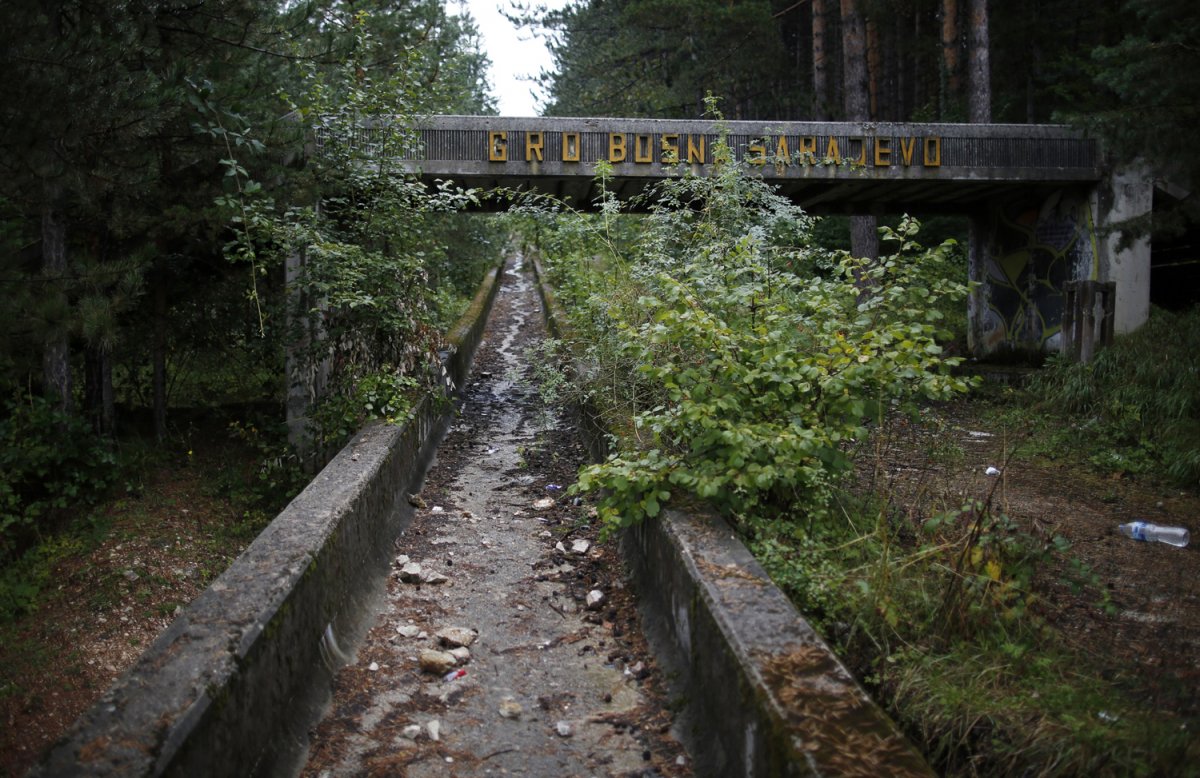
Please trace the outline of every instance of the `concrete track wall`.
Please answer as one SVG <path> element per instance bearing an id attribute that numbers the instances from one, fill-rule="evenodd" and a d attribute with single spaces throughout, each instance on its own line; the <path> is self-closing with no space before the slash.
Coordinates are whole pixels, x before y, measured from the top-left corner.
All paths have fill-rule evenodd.
<path id="1" fill-rule="evenodd" d="M 391 559 L 392 540 L 412 517 L 406 494 L 416 491 L 440 438 L 450 404 L 440 395 L 422 400 L 411 421 L 403 426 L 371 424 L 357 434 L 249 547 L 155 642 L 74 726 L 32 775 L 274 775 L 290 771 L 303 751 L 306 730 L 328 694 L 329 666 L 337 662 L 338 644 L 362 628 L 362 611 Z M 450 335 L 453 348 L 444 358 L 448 384 L 462 386 L 498 286 L 499 269 L 490 272 L 472 305 Z"/>

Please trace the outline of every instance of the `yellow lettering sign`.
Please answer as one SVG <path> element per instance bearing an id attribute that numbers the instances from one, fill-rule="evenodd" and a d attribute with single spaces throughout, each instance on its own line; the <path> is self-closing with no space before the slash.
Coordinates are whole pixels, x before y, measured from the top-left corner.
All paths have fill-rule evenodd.
<path id="1" fill-rule="evenodd" d="M 923 164 L 927 167 L 936 167 L 940 166 L 941 148 L 941 141 L 940 137 L 932 137 L 924 139 L 924 155 Z"/>
<path id="2" fill-rule="evenodd" d="M 887 167 L 891 165 L 891 138 L 877 137 L 874 141 L 874 162 L 875 166 Z"/>
<path id="3" fill-rule="evenodd" d="M 507 131 L 488 131 L 488 156 L 489 162 L 505 162 L 508 160 L 507 151 Z"/>
<path id="4" fill-rule="evenodd" d="M 652 135 L 635 135 L 634 161 L 637 163 L 649 163 L 653 162 L 653 152 Z"/>
<path id="5" fill-rule="evenodd" d="M 857 142 L 859 151 L 857 158 L 851 163 L 860 166 L 865 166 L 867 157 L 867 144 L 865 139 L 861 137 L 851 137 L 848 142 L 851 149 Z"/>
<path id="6" fill-rule="evenodd" d="M 562 160 L 565 162 L 580 162 L 581 158 L 580 139 L 580 134 L 577 132 L 564 132 L 562 135 Z"/>
<path id="7" fill-rule="evenodd" d="M 678 163 L 680 155 L 679 138 L 679 134 L 663 134 L 660 139 L 662 154 L 662 162 L 665 164 L 674 164 Z"/>
<path id="8" fill-rule="evenodd" d="M 765 144 L 765 139 L 758 138 L 752 141 L 747 147 L 747 153 L 745 159 L 749 164 L 762 166 L 765 162 L 766 151 Z"/>
<path id="9" fill-rule="evenodd" d="M 544 144 L 543 133 L 539 131 L 526 131 L 525 156 L 525 161 L 531 162 L 536 154 L 537 161 L 543 161 L 543 154 Z"/>
<path id="10" fill-rule="evenodd" d="M 608 161 L 612 163 L 617 163 L 624 162 L 627 154 L 626 145 L 626 137 L 624 133 L 609 133 L 609 152 Z"/>
<path id="11" fill-rule="evenodd" d="M 825 159 L 833 164 L 840 165 L 842 161 L 838 144 L 836 137 L 830 136 L 828 142 L 825 153 Z"/>
<path id="12" fill-rule="evenodd" d="M 770 158 L 781 172 L 786 165 L 823 163 L 837 166 L 849 161 L 856 166 L 886 168 L 894 165 L 936 167 L 941 165 L 942 137 L 881 137 L 853 136 L 845 139 L 846 149 L 838 137 L 817 135 L 791 136 L 781 135 L 752 138 L 745 148 L 744 162 L 762 167 Z M 657 144 L 659 160 L 664 164 L 708 164 L 706 134 L 686 135 L 679 133 L 645 134 L 614 132 L 608 134 L 608 162 L 615 164 L 631 161 L 640 164 L 654 164 Z M 524 162 L 543 162 L 546 158 L 547 143 L 553 146 L 556 133 L 561 138 L 561 159 L 565 164 L 582 162 L 583 133 L 578 131 L 549 132 L 537 130 L 518 131 L 517 143 L 524 137 Z M 510 162 L 507 130 L 487 130 L 487 158 L 489 162 Z M 629 149 L 631 134 L 634 148 Z"/>
<path id="13" fill-rule="evenodd" d="M 787 137 L 782 135 L 778 137 L 775 153 L 777 164 L 785 164 L 790 162 L 790 152 Z"/>

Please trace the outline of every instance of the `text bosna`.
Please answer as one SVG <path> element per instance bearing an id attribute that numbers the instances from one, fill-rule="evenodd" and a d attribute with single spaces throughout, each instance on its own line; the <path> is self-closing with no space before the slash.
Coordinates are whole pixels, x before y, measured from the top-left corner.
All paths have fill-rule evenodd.
<path id="1" fill-rule="evenodd" d="M 744 159 L 752 164 L 797 165 L 822 164 L 883 167 L 898 166 L 940 167 L 941 163 L 941 137 L 932 137 L 787 135 L 780 134 L 755 137 L 745 147 Z M 713 162 L 711 151 L 713 136 L 701 134 L 612 132 L 606 134 L 603 149 L 604 157 L 609 163 L 662 164 L 680 163 L 705 165 Z M 487 154 L 489 162 L 544 162 L 549 149 L 561 150 L 560 160 L 565 163 L 583 162 L 584 133 L 567 131 L 534 131 L 512 132 L 513 136 L 523 136 L 515 150 L 509 147 L 510 131 L 490 129 L 487 133 Z"/>

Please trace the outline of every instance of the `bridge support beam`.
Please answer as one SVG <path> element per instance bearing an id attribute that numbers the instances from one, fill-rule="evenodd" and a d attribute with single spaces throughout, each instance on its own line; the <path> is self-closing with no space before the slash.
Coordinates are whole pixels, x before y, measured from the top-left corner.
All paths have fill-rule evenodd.
<path id="1" fill-rule="evenodd" d="M 1152 183 L 1143 171 L 1130 169 L 1114 171 L 1092 188 L 1065 187 L 1043 192 L 1035 198 L 993 200 L 971 214 L 969 277 L 976 285 L 968 304 L 968 339 L 972 352 L 981 358 L 1032 357 L 1061 350 L 1066 283 L 1072 281 L 1110 281 L 1116 284 L 1116 304 L 1112 330 L 1119 334 L 1134 330 L 1147 320 L 1149 312 L 1150 246 L 1148 238 L 1126 239 L 1120 229 L 1132 220 L 1148 220 L 1152 203 Z"/>

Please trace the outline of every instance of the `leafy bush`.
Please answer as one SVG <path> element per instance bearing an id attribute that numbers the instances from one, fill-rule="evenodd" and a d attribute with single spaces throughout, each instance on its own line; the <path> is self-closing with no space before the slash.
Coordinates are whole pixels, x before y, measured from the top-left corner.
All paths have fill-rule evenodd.
<path id="1" fill-rule="evenodd" d="M 41 398 L 32 397 L 22 400 L 15 399 L 6 404 L 0 423 L 0 565 L 20 554 L 42 535 L 56 529 L 68 516 L 68 511 L 96 503 L 118 475 L 116 457 L 104 442 L 95 435 L 85 421 L 56 409 L 50 402 Z"/>
<path id="2" fill-rule="evenodd" d="M 36 397 L 9 400 L 0 419 L 0 622 L 34 609 L 36 597 L 49 576 L 49 561 L 65 548 L 61 542 L 51 541 L 51 535 L 65 526 L 71 517 L 102 499 L 118 475 L 117 459 L 106 443 L 97 437 L 85 421 L 57 409 L 50 401 Z"/>
<path id="3" fill-rule="evenodd" d="M 612 325 L 600 327 L 607 337 L 616 337 L 623 363 L 637 365 L 646 407 L 631 409 L 634 431 L 608 461 L 582 470 L 578 490 L 602 490 L 600 512 L 609 529 L 655 516 L 675 491 L 708 500 L 737 519 L 756 520 L 780 511 L 814 518 L 825 514 L 835 482 L 851 465 L 845 449 L 890 402 L 909 403 L 916 398 L 945 398 L 967 386 L 949 374 L 938 343 L 941 300 L 965 295 L 965 285 L 930 274 L 947 261 L 950 244 L 926 251 L 913 241 L 919 226 L 910 219 L 882 236 L 895 253 L 871 263 L 841 253 L 825 260 L 829 275 L 799 274 L 793 268 L 812 266 L 815 253 L 807 246 L 811 219 L 730 161 L 727 147 L 717 144 L 718 172 L 709 178 L 684 176 L 657 189 L 650 218 L 630 260 L 619 265 L 641 292 L 630 305 L 608 305 Z M 580 325 L 595 330 L 594 319 Z"/>

